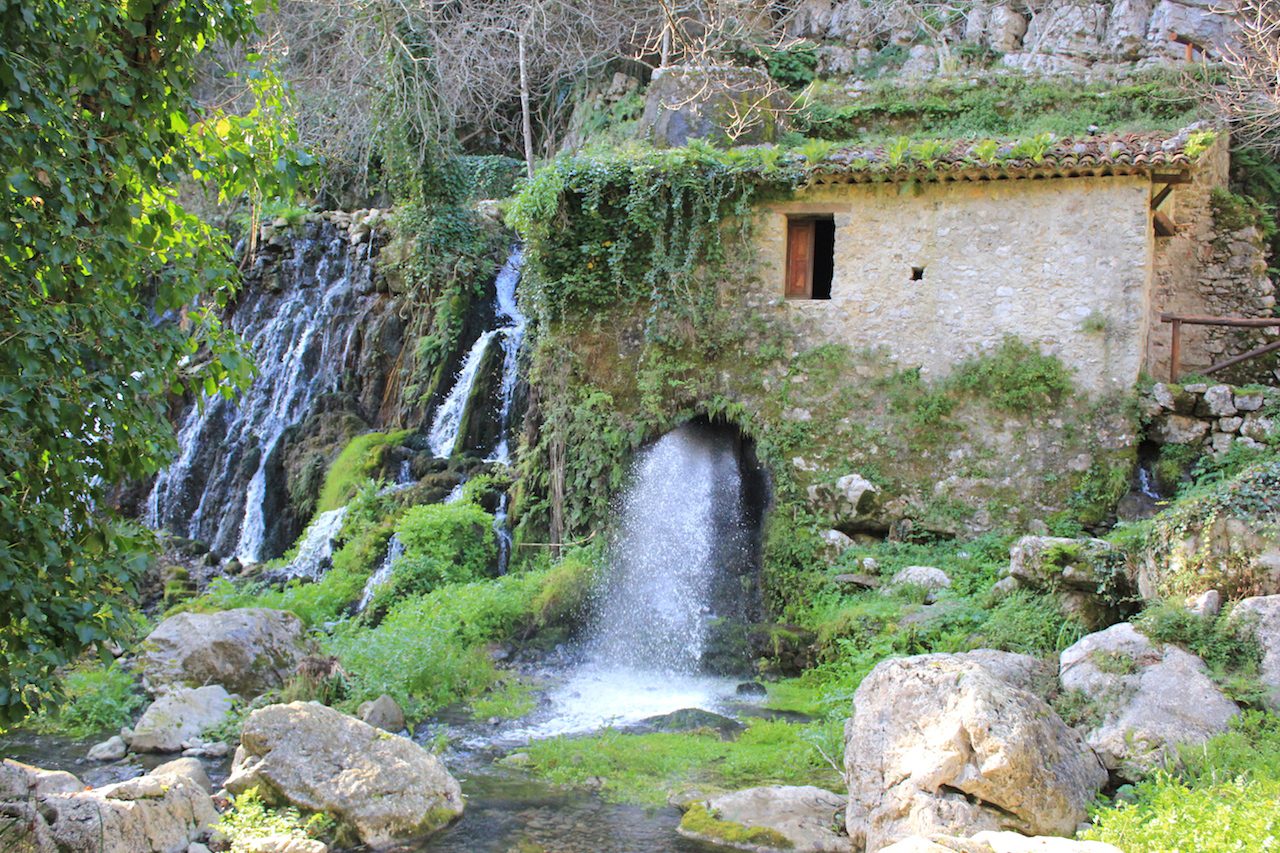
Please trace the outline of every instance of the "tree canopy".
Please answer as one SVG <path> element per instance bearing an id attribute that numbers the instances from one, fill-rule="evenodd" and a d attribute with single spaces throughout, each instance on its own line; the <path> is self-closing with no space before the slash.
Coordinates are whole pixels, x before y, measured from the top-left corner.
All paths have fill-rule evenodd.
<path id="1" fill-rule="evenodd" d="M 102 648 L 123 626 L 143 562 L 146 532 L 121 520 L 109 507 L 112 488 L 122 482 L 146 478 L 167 461 L 175 445 L 166 405 L 174 392 L 231 393 L 250 377 L 252 368 L 230 333 L 219 325 L 217 309 L 232 295 L 235 270 L 227 237 L 184 210 L 178 199 L 180 182 L 192 180 L 224 199 L 285 192 L 309 161 L 298 150 L 270 74 L 260 73 L 250 80 L 256 107 L 237 116 L 197 110 L 191 95 L 198 53 L 215 40 L 238 42 L 253 33 L 255 8 L 251 3 L 203 0 L 0 0 L 0 277 L 0 675 L 0 723 L 20 718 L 56 690 L 55 669 L 91 645 Z"/>

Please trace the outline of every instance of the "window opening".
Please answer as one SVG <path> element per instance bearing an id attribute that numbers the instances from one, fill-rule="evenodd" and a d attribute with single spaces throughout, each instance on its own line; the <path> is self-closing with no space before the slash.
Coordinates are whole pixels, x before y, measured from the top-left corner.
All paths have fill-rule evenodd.
<path id="1" fill-rule="evenodd" d="M 834 269 L 835 224 L 833 216 L 788 217 L 786 283 L 786 295 L 788 299 L 830 299 Z"/>

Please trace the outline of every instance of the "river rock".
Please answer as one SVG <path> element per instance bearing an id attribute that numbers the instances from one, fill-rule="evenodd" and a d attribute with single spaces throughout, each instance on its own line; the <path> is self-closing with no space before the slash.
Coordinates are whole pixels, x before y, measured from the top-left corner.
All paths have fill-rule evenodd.
<path id="1" fill-rule="evenodd" d="M 148 775 L 95 789 L 69 788 L 61 776 L 6 760 L 0 770 L 0 808 L 3 814 L 19 818 L 22 829 L 6 828 L 21 834 L 3 839 L 17 849 L 54 853 L 69 851 L 93 851 L 97 853 L 184 853 L 218 818 L 211 797 L 185 775 L 168 773 Z"/>
<path id="2" fill-rule="evenodd" d="M 1106 767 L 1124 780 L 1135 781 L 1177 756 L 1176 749 L 1179 744 L 1200 744 L 1227 728 L 1240 709 L 1215 686 L 1200 658 L 1173 645 L 1155 645 L 1128 623 L 1121 623 L 1083 638 L 1060 654 L 1060 679 L 1064 691 L 1080 690 L 1092 703 L 1101 720 L 1086 732 L 1086 739 Z"/>
<path id="3" fill-rule="evenodd" d="M 934 835 L 929 837 L 913 836 L 881 849 L 880 853 L 1123 853 L 1120 849 L 1110 844 L 1094 841 L 1079 841 L 1067 838 L 1038 836 L 1031 837 L 1012 832 L 999 832 L 985 831 L 968 838 L 944 835 Z"/>
<path id="4" fill-rule="evenodd" d="M 101 743 L 94 746 L 88 751 L 87 758 L 92 761 L 107 762 L 119 760 L 127 754 L 128 748 L 122 737 L 116 735 Z"/>
<path id="5" fill-rule="evenodd" d="M 847 853 L 850 840 L 835 829 L 846 805 L 846 797 L 812 786 L 763 786 L 715 796 L 702 801 L 702 805 L 717 819 L 748 827 L 760 827 L 772 830 L 789 841 L 788 846 L 776 848 L 761 844 L 727 845 L 755 851 L 789 850 L 793 853 Z M 701 834 L 682 825 L 679 830 L 681 835 L 724 845 L 724 839 Z"/>
<path id="6" fill-rule="evenodd" d="M 185 743 L 222 722 L 231 709 L 232 699 L 221 685 L 209 685 L 198 689 L 178 688 L 162 695 L 149 706 L 134 727 L 131 745 L 135 752 L 150 752 L 169 753 L 183 751 Z"/>
<path id="7" fill-rule="evenodd" d="M 853 715 L 846 728 L 845 771 L 851 789 L 846 824 L 854 849 L 875 850 L 908 836 L 944 832 L 1010 829 L 1030 834 L 1071 835 L 1108 776 L 1077 732 L 1069 728 L 1043 699 L 1004 678 L 976 657 L 936 654 L 881 661 L 854 694 Z M 1032 661 L 1006 668 L 1015 678 L 1036 671 L 1037 665 Z"/>
<path id="8" fill-rule="evenodd" d="M 1262 650 L 1260 680 L 1268 691 L 1267 705 L 1274 711 L 1280 711 L 1280 595 L 1249 597 L 1237 603 L 1231 614 L 1231 619 L 1248 626 Z"/>
<path id="9" fill-rule="evenodd" d="M 180 613 L 163 621 L 144 641 L 140 664 L 149 689 L 156 693 L 163 686 L 181 683 L 193 685 L 220 684 L 229 691 L 250 698 L 283 685 L 305 653 L 303 622 L 292 613 L 261 608 L 244 608 L 212 613 Z"/>
<path id="10" fill-rule="evenodd" d="M 464 808 L 460 787 L 438 758 L 406 738 L 391 735 L 350 716 L 318 704 L 299 702 L 266 706 L 248 715 L 242 731 L 242 742 L 225 788 L 236 795 L 256 786 L 269 801 L 290 804 L 308 811 L 327 812 L 354 831 L 365 845 L 377 847 L 412 839 L 440 829 L 462 814 Z"/>
<path id="11" fill-rule="evenodd" d="M 932 603 L 937 600 L 938 592 L 951 587 L 951 579 L 941 570 L 934 567 L 922 566 L 909 566 L 897 572 L 882 590 L 887 594 L 913 587 L 923 589 L 925 593 L 925 603 Z"/>
<path id="12" fill-rule="evenodd" d="M 357 715 L 363 722 L 393 733 L 397 733 L 406 729 L 406 721 L 403 711 L 393 698 L 386 694 L 382 694 L 378 699 L 363 703 L 358 708 Z"/>
<path id="13" fill-rule="evenodd" d="M 150 774 L 154 776 L 175 775 L 187 778 L 203 790 L 210 793 L 213 789 L 212 784 L 203 765 L 198 759 L 190 757 L 183 757 L 162 764 L 153 769 Z"/>

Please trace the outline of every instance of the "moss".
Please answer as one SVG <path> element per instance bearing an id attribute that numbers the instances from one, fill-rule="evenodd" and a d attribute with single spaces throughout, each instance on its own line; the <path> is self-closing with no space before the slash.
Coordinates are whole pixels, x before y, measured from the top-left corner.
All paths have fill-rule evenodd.
<path id="1" fill-rule="evenodd" d="M 353 497 L 360 486 L 377 471 L 387 448 L 397 445 L 406 439 L 412 431 L 404 430 L 390 433 L 367 433 L 352 439 L 330 466 L 317 502 L 317 512 L 326 512 L 343 506 Z"/>
<path id="2" fill-rule="evenodd" d="M 755 845 L 781 849 L 791 849 L 795 846 L 786 836 L 776 830 L 765 827 L 751 827 L 717 818 L 702 804 L 694 804 L 683 816 L 679 827 L 685 831 L 733 845 Z"/>

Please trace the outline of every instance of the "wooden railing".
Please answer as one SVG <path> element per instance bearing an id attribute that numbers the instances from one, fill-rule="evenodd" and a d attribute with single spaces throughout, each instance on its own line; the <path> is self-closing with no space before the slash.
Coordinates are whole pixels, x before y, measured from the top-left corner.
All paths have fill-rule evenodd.
<path id="1" fill-rule="evenodd" d="M 1161 322 L 1171 323 L 1170 382 L 1176 382 L 1180 371 L 1181 343 L 1181 325 L 1207 325 L 1242 328 L 1257 328 L 1280 327 L 1280 317 L 1266 318 L 1239 318 L 1161 313 Z M 1201 371 L 1205 374 L 1210 374 L 1270 352 L 1280 350 L 1280 339 L 1265 345 L 1214 364 Z"/>

